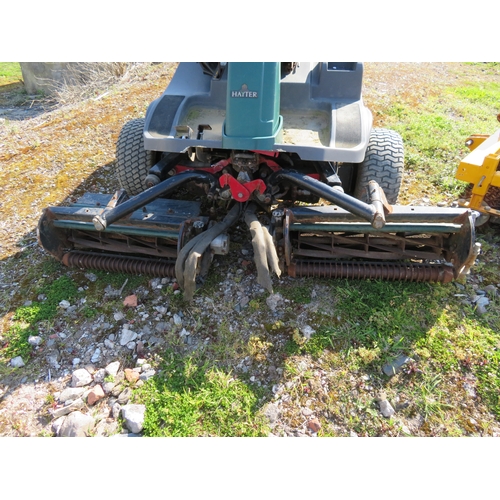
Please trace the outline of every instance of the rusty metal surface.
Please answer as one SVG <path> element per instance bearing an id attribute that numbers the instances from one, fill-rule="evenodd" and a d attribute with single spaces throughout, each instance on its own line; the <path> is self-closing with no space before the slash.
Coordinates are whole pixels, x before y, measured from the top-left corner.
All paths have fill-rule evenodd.
<path id="1" fill-rule="evenodd" d="M 107 237 L 91 239 L 91 234 L 72 232 L 68 240 L 74 244 L 74 248 L 80 249 L 87 248 L 111 252 L 131 254 L 137 254 L 148 255 L 156 257 L 173 258 L 175 259 L 177 254 L 176 241 L 170 246 L 164 244 L 160 245 L 158 239 L 150 241 L 126 236 L 121 239 L 114 239 Z M 79 238 L 78 234 L 82 235 Z"/>
<path id="2" fill-rule="evenodd" d="M 73 251 L 65 254 L 62 259 L 62 263 L 68 267 L 74 267 L 88 269 L 101 270 L 111 272 L 119 272 L 129 274 L 143 274 L 158 277 L 167 277 L 171 278 L 175 277 L 175 267 L 173 262 L 164 260 L 159 260 L 127 256 L 96 254 Z"/>
<path id="3" fill-rule="evenodd" d="M 306 233 L 300 234 L 292 240 L 294 256 L 325 258 L 351 257 L 375 260 L 386 260 L 417 259 L 421 260 L 442 259 L 445 250 L 443 237 L 432 235 L 425 237 L 421 235 L 415 238 L 396 235 L 373 236 L 368 234 L 357 234 L 351 235 L 347 233 L 318 235 Z"/>
<path id="4" fill-rule="evenodd" d="M 371 263 L 363 262 L 338 262 L 316 261 L 305 261 L 299 260 L 291 263 L 288 269 L 288 274 L 293 277 L 309 277 L 341 279 L 371 279 L 391 281 L 432 282 L 436 282 L 447 283 L 452 281 L 454 276 L 453 268 L 443 264 L 415 264 L 376 262 Z"/>

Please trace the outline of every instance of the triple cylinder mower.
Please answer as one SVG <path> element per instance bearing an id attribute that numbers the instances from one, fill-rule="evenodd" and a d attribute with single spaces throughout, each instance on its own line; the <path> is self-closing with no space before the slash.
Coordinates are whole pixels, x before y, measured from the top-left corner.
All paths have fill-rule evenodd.
<path id="1" fill-rule="evenodd" d="M 392 130 L 372 128 L 372 115 L 361 100 L 363 64 L 347 62 L 297 63 L 248 63 L 180 63 L 166 91 L 148 107 L 145 118 L 126 122 L 119 136 L 116 153 L 116 172 L 121 188 L 112 195 L 87 193 L 73 205 L 46 208 L 37 228 L 41 246 L 67 266 L 176 278 L 188 301 L 192 298 L 197 284 L 207 272 L 214 255 L 228 254 L 230 229 L 244 220 L 251 236 L 258 282 L 272 292 L 271 273 L 334 278 L 448 282 L 467 272 L 479 250 L 474 241 L 474 212 L 466 208 L 396 206 L 403 172 L 404 155 L 401 137 Z"/>

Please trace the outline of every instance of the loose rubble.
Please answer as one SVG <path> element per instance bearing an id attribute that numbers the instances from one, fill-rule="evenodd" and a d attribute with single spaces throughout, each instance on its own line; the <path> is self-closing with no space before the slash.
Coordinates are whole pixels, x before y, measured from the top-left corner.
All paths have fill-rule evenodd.
<path id="1" fill-rule="evenodd" d="M 127 368 L 128 378 L 120 367 L 120 362 L 116 361 L 108 364 L 105 368 L 97 369 L 91 367 L 79 369 L 72 373 L 70 386 L 59 392 L 54 394 L 55 402 L 50 412 L 54 420 L 51 427 L 52 431 L 58 437 L 108 436 L 116 433 L 119 427 L 119 419 L 122 418 L 124 423 L 124 432 L 137 434 L 142 431 L 145 409 L 144 405 L 129 404 L 132 394 L 132 389 L 140 383 L 141 366 L 148 366 L 143 359 L 138 359 L 136 367 L 132 370 Z M 115 378 L 113 381 L 106 382 L 102 385 L 104 375 Z M 138 377 L 131 377 L 129 373 L 136 373 Z M 96 407 L 98 412 L 96 418 L 95 411 L 91 409 Z M 89 370 L 94 371 L 92 375 Z"/>

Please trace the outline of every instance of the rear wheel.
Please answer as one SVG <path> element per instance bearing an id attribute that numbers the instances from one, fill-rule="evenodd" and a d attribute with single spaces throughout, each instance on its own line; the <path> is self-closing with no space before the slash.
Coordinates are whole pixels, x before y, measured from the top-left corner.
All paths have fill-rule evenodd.
<path id="1" fill-rule="evenodd" d="M 145 151 L 143 144 L 143 133 L 145 118 L 131 120 L 125 124 L 120 133 L 116 149 L 116 172 L 120 186 L 131 196 L 138 194 L 145 190 L 144 181 L 150 169 L 154 164 L 155 155 L 153 151 Z"/>
<path id="2" fill-rule="evenodd" d="M 391 130 L 383 129 L 373 129 L 371 133 L 364 161 L 358 165 L 357 179 L 354 192 L 354 196 L 359 199 L 366 202 L 368 201 L 367 186 L 370 180 L 376 181 L 381 187 L 386 195 L 387 201 L 391 204 L 395 204 L 399 194 L 402 179 L 404 164 L 404 152 L 402 138 L 398 133 Z"/>

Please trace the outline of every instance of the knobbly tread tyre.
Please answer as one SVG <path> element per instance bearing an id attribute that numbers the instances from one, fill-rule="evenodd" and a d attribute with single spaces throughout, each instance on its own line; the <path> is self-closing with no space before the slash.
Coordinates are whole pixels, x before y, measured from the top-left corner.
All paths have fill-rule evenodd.
<path id="1" fill-rule="evenodd" d="M 145 150 L 143 144 L 143 131 L 145 122 L 144 118 L 130 120 L 123 127 L 119 136 L 116 148 L 116 172 L 119 184 L 130 196 L 134 196 L 145 190 L 144 180 L 150 169 L 154 164 L 154 152 Z"/>
<path id="2" fill-rule="evenodd" d="M 366 186 L 370 180 L 375 180 L 381 187 L 386 195 L 387 201 L 391 204 L 396 204 L 401 185 L 404 165 L 404 151 L 402 138 L 397 132 L 385 129 L 373 129 L 371 133 L 364 161 L 358 165 L 358 170 L 356 183 L 354 192 L 354 196 L 359 199 L 366 202 L 368 201 Z"/>

